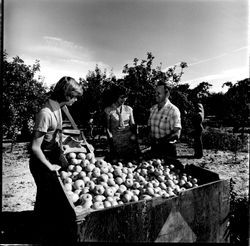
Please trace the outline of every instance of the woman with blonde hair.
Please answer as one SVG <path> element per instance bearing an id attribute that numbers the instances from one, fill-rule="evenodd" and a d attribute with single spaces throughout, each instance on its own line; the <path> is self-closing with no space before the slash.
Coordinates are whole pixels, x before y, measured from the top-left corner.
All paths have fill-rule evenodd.
<path id="1" fill-rule="evenodd" d="M 59 157 L 62 126 L 62 115 L 61 108 L 65 105 L 70 106 L 77 101 L 77 97 L 82 96 L 83 92 L 82 86 L 71 77 L 62 77 L 57 83 L 54 88 L 49 99 L 45 103 L 36 116 L 35 123 L 33 130 L 33 138 L 31 144 L 30 169 L 36 184 L 37 188 L 36 202 L 34 208 L 35 213 L 44 221 L 47 223 L 46 227 L 51 225 L 52 230 L 53 225 L 52 220 L 57 220 L 54 218 L 48 221 L 48 216 L 51 211 L 55 212 L 60 204 L 60 195 L 58 195 L 58 187 L 55 187 L 58 182 L 58 178 L 56 172 L 56 170 L 60 169 Z M 49 215 L 55 217 L 55 213 Z"/>

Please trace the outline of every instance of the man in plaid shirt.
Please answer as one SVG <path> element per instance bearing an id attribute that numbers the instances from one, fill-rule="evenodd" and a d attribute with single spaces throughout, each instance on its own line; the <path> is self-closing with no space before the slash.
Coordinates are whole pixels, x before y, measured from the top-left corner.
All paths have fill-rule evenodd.
<path id="1" fill-rule="evenodd" d="M 169 98 L 171 89 L 171 87 L 168 83 L 163 81 L 158 81 L 156 89 L 156 98 L 157 104 L 153 106 L 150 110 L 150 114 L 148 124 L 150 128 L 151 144 L 151 148 L 152 152 L 155 156 L 162 157 L 176 157 L 177 155 L 176 149 L 175 142 L 179 139 L 181 130 L 181 118 L 179 109 L 174 105 L 170 102 Z"/>

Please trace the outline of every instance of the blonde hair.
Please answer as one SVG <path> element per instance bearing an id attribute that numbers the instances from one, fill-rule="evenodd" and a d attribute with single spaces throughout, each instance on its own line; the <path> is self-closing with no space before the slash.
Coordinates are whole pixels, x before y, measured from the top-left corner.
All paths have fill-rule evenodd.
<path id="1" fill-rule="evenodd" d="M 77 83 L 75 79 L 71 77 L 64 76 L 57 82 L 53 90 L 51 95 L 51 99 L 55 100 L 59 102 L 67 101 L 67 97 L 71 97 L 69 98 L 75 97 L 82 96 L 83 92 L 82 86 L 78 83 Z"/>

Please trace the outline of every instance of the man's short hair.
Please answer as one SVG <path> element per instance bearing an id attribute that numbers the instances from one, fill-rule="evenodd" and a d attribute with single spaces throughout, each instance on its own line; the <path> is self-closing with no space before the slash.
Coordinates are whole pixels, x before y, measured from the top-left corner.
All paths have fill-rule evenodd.
<path id="1" fill-rule="evenodd" d="M 160 80 L 157 82 L 157 86 L 164 86 L 165 92 L 167 89 L 170 93 L 171 92 L 172 86 L 170 83 L 164 80 Z"/>

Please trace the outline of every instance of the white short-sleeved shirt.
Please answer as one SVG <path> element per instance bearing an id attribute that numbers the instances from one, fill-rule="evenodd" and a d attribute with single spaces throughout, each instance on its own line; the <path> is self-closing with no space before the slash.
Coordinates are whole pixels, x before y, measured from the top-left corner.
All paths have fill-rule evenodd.
<path id="1" fill-rule="evenodd" d="M 158 106 L 157 104 L 153 106 L 150 110 L 150 116 L 148 122 L 149 127 L 150 125 L 151 132 L 151 136 L 158 139 L 159 138 L 165 137 L 167 135 L 171 134 L 174 128 L 180 128 L 181 130 L 181 118 L 179 109 L 168 100 L 164 106 L 159 110 L 158 111 Z"/>
<path id="2" fill-rule="evenodd" d="M 113 133 L 117 132 L 122 131 L 130 127 L 130 120 L 133 113 L 133 109 L 130 106 L 126 105 L 121 105 L 120 110 L 120 112 L 117 111 L 119 110 L 112 106 L 105 108 L 104 112 L 105 110 L 106 115 L 109 119 L 111 131 Z"/>
<path id="3" fill-rule="evenodd" d="M 43 149 L 51 149 L 58 140 L 57 135 L 58 130 L 61 128 L 60 121 L 61 113 L 59 104 L 55 101 L 49 100 L 38 113 L 36 116 L 35 124 L 33 130 L 34 131 L 38 131 L 44 133 L 44 138 L 42 146 Z"/>

